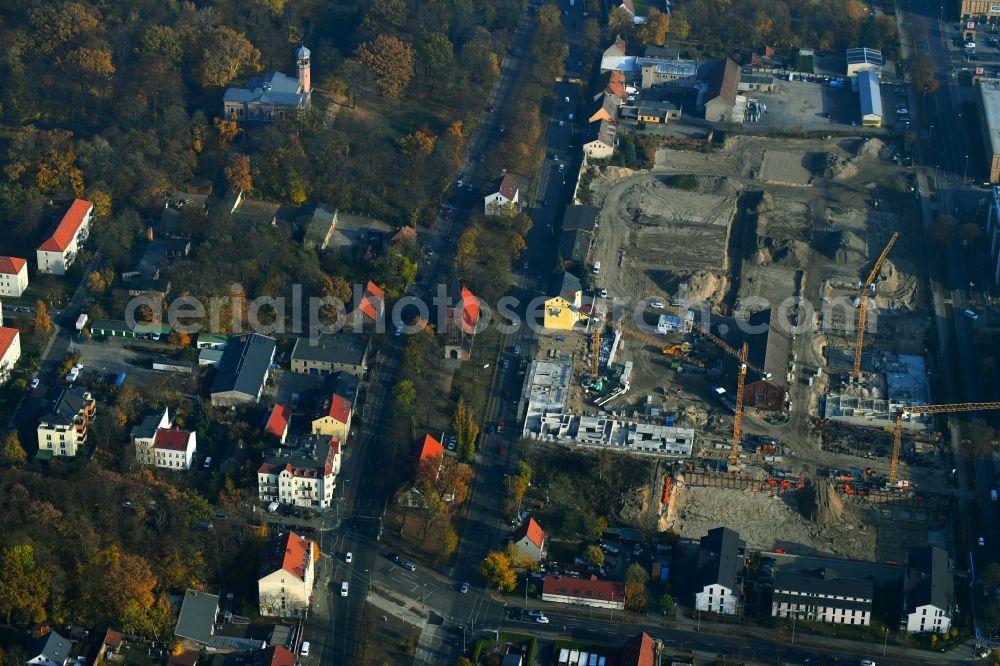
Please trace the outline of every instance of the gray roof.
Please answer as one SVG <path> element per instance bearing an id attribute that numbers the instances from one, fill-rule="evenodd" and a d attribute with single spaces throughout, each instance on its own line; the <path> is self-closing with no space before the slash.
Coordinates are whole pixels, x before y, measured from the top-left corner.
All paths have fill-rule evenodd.
<path id="1" fill-rule="evenodd" d="M 279 72 L 272 72 L 262 78 L 258 77 L 251 78 L 243 88 L 233 87 L 226 90 L 224 97 L 224 102 L 233 102 L 246 104 L 257 103 L 298 108 L 309 95 L 299 93 L 299 83 L 297 78 L 287 76 Z"/>
<path id="2" fill-rule="evenodd" d="M 565 271 L 553 279 L 548 295 L 553 298 L 557 296 L 561 296 L 570 303 L 574 303 L 576 294 L 582 291 L 582 286 L 580 280 L 574 275 Z"/>
<path id="3" fill-rule="evenodd" d="M 133 427 L 130 434 L 132 439 L 148 439 L 154 436 L 158 428 L 166 408 L 164 410 L 160 410 L 149 414 L 145 416 L 141 423 Z"/>
<path id="4" fill-rule="evenodd" d="M 931 605 L 948 612 L 954 599 L 954 580 L 951 574 L 947 552 L 935 546 L 923 546 L 908 549 L 907 568 L 906 608 L 910 611 L 924 605 Z"/>
<path id="5" fill-rule="evenodd" d="M 810 597 L 809 605 L 850 610 L 871 610 L 874 593 L 874 583 L 870 580 L 839 577 L 833 569 L 823 568 L 811 571 L 787 572 L 780 571 L 775 574 L 773 584 L 774 588 L 773 599 L 780 602 L 801 603 L 804 596 Z M 816 598 L 818 594 L 827 597 L 850 597 L 861 601 L 832 598 Z"/>
<path id="6" fill-rule="evenodd" d="M 339 371 L 331 375 L 327 375 L 323 385 L 323 392 L 330 394 L 337 395 L 353 403 L 357 400 L 360 381 L 359 378 L 344 371 Z"/>
<path id="7" fill-rule="evenodd" d="M 589 132 L 588 142 L 596 140 L 609 147 L 614 148 L 617 129 L 615 123 L 606 120 L 602 120 L 599 126 Z"/>
<path id="8" fill-rule="evenodd" d="M 636 61 L 640 68 L 650 67 L 654 68 L 657 72 L 674 76 L 689 77 L 694 77 L 697 72 L 697 64 L 694 60 L 678 59 L 674 59 L 666 60 L 657 58 L 639 57 Z"/>
<path id="9" fill-rule="evenodd" d="M 643 116 L 656 115 L 661 116 L 670 111 L 674 111 L 678 108 L 674 103 L 663 101 L 664 102 L 649 101 L 647 102 L 641 102 L 638 107 L 638 114 Z"/>
<path id="10" fill-rule="evenodd" d="M 749 357 L 750 363 L 771 374 L 769 382 L 777 387 L 784 387 L 786 383 L 790 341 L 790 332 L 783 324 L 777 310 L 769 309 L 751 314 L 747 319 L 750 330 L 757 330 L 766 327 L 766 333 L 754 335 L 747 335 L 747 341 L 749 345 Z M 761 378 L 753 377 L 750 381 L 754 381 Z"/>
<path id="11" fill-rule="evenodd" d="M 592 240 L 592 232 L 582 229 L 566 229 L 561 233 L 559 244 L 559 250 L 564 260 L 571 260 L 577 262 L 582 262 L 586 261 L 590 248 Z"/>
<path id="12" fill-rule="evenodd" d="M 728 57 L 716 64 L 708 78 L 708 88 L 704 98 L 706 103 L 720 97 L 730 104 L 735 104 L 740 76 L 739 66 Z"/>
<path id="13" fill-rule="evenodd" d="M 271 364 L 276 347 L 276 341 L 272 338 L 258 334 L 252 334 L 239 338 L 231 338 L 227 344 L 210 394 L 218 394 L 233 391 L 239 392 L 256 398 L 259 394 Z"/>
<path id="14" fill-rule="evenodd" d="M 175 629 L 175 636 L 185 638 L 206 645 L 212 640 L 219 603 L 219 596 L 188 589 L 184 597 Z"/>
<path id="15" fill-rule="evenodd" d="M 662 46 L 651 44 L 645 47 L 644 56 L 647 58 L 674 59 L 679 57 L 679 48 Z"/>
<path id="16" fill-rule="evenodd" d="M 562 230 L 579 229 L 591 232 L 594 230 L 599 211 L 598 207 L 577 205 L 573 205 L 566 208 L 563 218 L 562 225 Z"/>
<path id="17" fill-rule="evenodd" d="M 334 335 L 322 335 L 318 340 L 302 337 L 297 340 L 292 352 L 292 361 L 309 361 L 347 365 L 361 365 L 367 352 L 368 346 L 368 337 L 342 332 Z"/>
<path id="18" fill-rule="evenodd" d="M 720 527 L 710 530 L 700 541 L 700 547 L 698 559 L 698 589 L 715 584 L 721 585 L 730 590 L 738 590 L 739 573 L 742 569 L 742 558 L 739 551 L 747 546 L 737 532 L 729 528 Z"/>
<path id="19" fill-rule="evenodd" d="M 66 662 L 69 656 L 70 646 L 70 641 L 54 631 L 50 631 L 46 635 L 38 638 L 33 642 L 29 658 L 33 659 L 40 656 L 50 661 L 60 665 Z"/>
<path id="20" fill-rule="evenodd" d="M 872 71 L 864 71 L 857 74 L 862 116 L 872 115 L 883 116 L 883 111 L 879 80 L 877 72 Z"/>
<path id="21" fill-rule="evenodd" d="M 774 77 L 770 75 L 754 74 L 741 74 L 740 79 L 742 83 L 756 84 L 760 85 L 761 84 L 769 85 L 774 83 Z"/>
<path id="22" fill-rule="evenodd" d="M 40 421 L 51 426 L 56 425 L 68 426 L 73 424 L 74 420 L 82 409 L 85 403 L 85 390 L 81 388 L 70 388 L 64 390 L 57 400 L 53 410 L 44 416 Z"/>

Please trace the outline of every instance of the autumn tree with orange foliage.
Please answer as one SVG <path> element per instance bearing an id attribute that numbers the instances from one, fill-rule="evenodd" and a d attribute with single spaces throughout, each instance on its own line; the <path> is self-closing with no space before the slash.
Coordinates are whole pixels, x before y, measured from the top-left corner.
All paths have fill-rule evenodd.
<path id="1" fill-rule="evenodd" d="M 225 175 L 230 186 L 234 190 L 248 192 L 253 189 L 253 182 L 250 167 L 250 157 L 244 154 L 235 154 L 230 157 L 228 164 L 224 170 Z"/>
<path id="2" fill-rule="evenodd" d="M 414 73 L 414 52 L 411 46 L 394 36 L 380 33 L 373 41 L 361 44 L 357 50 L 358 60 L 375 74 L 377 87 L 384 96 L 394 99 L 402 96 Z"/>

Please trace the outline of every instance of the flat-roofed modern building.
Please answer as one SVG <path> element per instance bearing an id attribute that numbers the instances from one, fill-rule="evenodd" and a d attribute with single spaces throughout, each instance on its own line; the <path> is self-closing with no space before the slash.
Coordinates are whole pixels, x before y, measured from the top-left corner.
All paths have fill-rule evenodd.
<path id="1" fill-rule="evenodd" d="M 881 51 L 863 47 L 861 48 L 851 48 L 846 50 L 846 74 L 849 76 L 854 76 L 863 71 L 874 71 L 880 75 L 884 65 L 884 60 Z"/>
<path id="2" fill-rule="evenodd" d="M 989 170 L 988 182 L 995 183 L 1000 182 L 1000 80 L 992 79 L 986 79 L 979 82 L 979 104 L 980 124 L 984 133 L 984 144 Z"/>

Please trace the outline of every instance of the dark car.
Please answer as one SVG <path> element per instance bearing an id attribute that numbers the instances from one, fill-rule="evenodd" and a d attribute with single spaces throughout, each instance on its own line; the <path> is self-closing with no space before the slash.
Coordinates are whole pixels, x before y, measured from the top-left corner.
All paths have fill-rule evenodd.
<path id="1" fill-rule="evenodd" d="M 359 522 L 357 518 L 352 518 L 350 523 L 350 527 L 353 529 L 357 529 L 359 525 Z"/>
<path id="2" fill-rule="evenodd" d="M 302 528 L 302 532 L 306 534 L 315 534 L 316 532 L 316 528 L 314 527 L 308 526 Z"/>

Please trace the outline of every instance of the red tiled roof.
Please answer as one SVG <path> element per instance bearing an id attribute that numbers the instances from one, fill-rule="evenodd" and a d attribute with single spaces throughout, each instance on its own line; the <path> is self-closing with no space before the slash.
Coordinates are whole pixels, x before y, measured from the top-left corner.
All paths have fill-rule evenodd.
<path id="1" fill-rule="evenodd" d="M 501 181 L 499 188 L 499 193 L 509 201 L 514 201 L 518 194 L 519 186 L 516 179 L 509 174 L 505 174 Z"/>
<path id="2" fill-rule="evenodd" d="M 264 663 L 270 666 L 293 666 L 295 662 L 295 656 L 288 650 L 282 646 L 276 645 L 265 650 L 265 656 Z"/>
<path id="3" fill-rule="evenodd" d="M 436 456 L 443 456 L 444 452 L 444 448 L 442 444 L 436 440 L 432 435 L 426 434 L 422 444 L 419 456 L 419 461 L 423 461 L 428 458 Z"/>
<path id="4" fill-rule="evenodd" d="M 417 238 L 417 232 L 413 227 L 405 226 L 400 229 L 391 237 L 390 242 L 398 242 L 407 238 Z"/>
<path id="5" fill-rule="evenodd" d="M 122 633 L 108 628 L 103 640 L 104 645 L 111 647 L 116 650 L 120 647 L 124 637 Z"/>
<path id="6" fill-rule="evenodd" d="M 291 413 L 290 408 L 286 405 L 279 403 L 274 406 L 265 427 L 265 431 L 279 438 L 284 437 L 287 432 Z"/>
<path id="7" fill-rule="evenodd" d="M 473 333 L 480 316 L 480 303 L 478 298 L 469 290 L 463 286 L 461 290 L 462 318 L 462 324 L 464 332 L 468 334 Z"/>
<path id="8" fill-rule="evenodd" d="M 329 405 L 328 409 L 324 411 L 324 416 L 328 416 L 343 424 L 347 424 L 351 414 L 352 406 L 352 402 L 338 395 L 334 394 L 329 399 Z"/>
<path id="9" fill-rule="evenodd" d="M 310 542 L 304 538 L 297 535 L 293 532 L 289 532 L 286 538 L 284 556 L 282 561 L 281 568 L 302 580 L 305 576 L 305 572 L 310 559 L 309 546 Z"/>
<path id="10" fill-rule="evenodd" d="M 653 666 L 655 662 L 655 641 L 649 634 L 642 632 L 626 642 L 622 649 L 621 658 L 621 666 Z"/>
<path id="11" fill-rule="evenodd" d="M 632 0 L 622 0 L 621 5 L 627 9 L 634 17 L 635 11 L 634 5 Z"/>
<path id="12" fill-rule="evenodd" d="M 84 218 L 92 208 L 91 202 L 81 199 L 75 199 L 49 238 L 40 245 L 38 249 L 45 251 L 61 252 L 66 249 L 81 226 Z"/>
<path id="13" fill-rule="evenodd" d="M 382 310 L 384 299 L 384 291 L 369 280 L 366 286 L 364 295 L 358 307 L 361 312 L 370 319 L 376 320 Z"/>
<path id="14" fill-rule="evenodd" d="M 18 274 L 26 264 L 26 260 L 21 258 L 4 256 L 0 256 L 0 273 L 7 274 Z"/>
<path id="15" fill-rule="evenodd" d="M 154 448 L 178 451 L 186 451 L 192 432 L 178 429 L 158 429 L 154 437 Z"/>
<path id="16" fill-rule="evenodd" d="M 529 518 L 528 522 L 523 525 L 515 536 L 515 541 L 519 541 L 526 536 L 537 548 L 542 549 L 544 542 L 544 531 L 540 526 L 533 518 Z"/>
<path id="17" fill-rule="evenodd" d="M 624 601 L 625 595 L 625 586 L 623 582 L 602 580 L 589 580 L 566 577 L 546 576 L 543 583 L 542 594 L 551 594 L 574 597 L 582 599 L 612 600 Z"/>
<path id="18" fill-rule="evenodd" d="M 15 328 L 5 327 L 0 327 L 0 358 L 2 358 L 8 351 L 15 339 L 17 339 L 19 335 L 19 330 Z"/>

